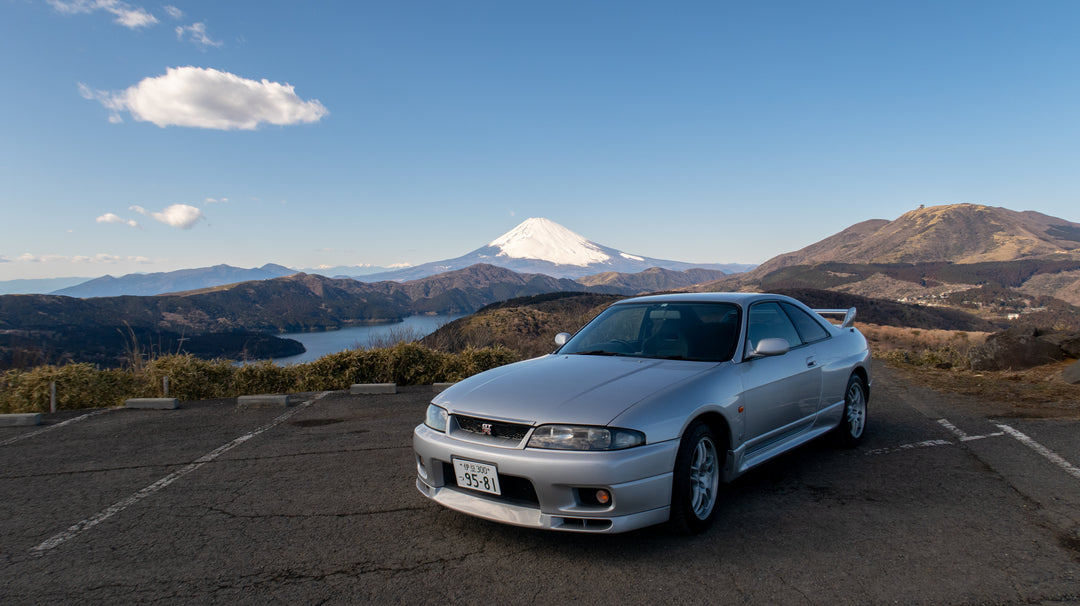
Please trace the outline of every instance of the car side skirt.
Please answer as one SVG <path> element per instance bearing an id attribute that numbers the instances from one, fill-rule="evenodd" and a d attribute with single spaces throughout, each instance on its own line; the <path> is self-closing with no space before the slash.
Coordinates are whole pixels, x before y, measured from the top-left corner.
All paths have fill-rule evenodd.
<path id="1" fill-rule="evenodd" d="M 746 444 L 728 453 L 728 460 L 723 473 L 723 480 L 728 483 L 751 469 L 783 453 L 798 447 L 824 435 L 835 429 L 839 422 L 843 411 L 844 401 L 842 400 L 823 409 L 814 416 L 814 420 L 805 430 L 773 443 L 763 448 L 748 453 Z"/>

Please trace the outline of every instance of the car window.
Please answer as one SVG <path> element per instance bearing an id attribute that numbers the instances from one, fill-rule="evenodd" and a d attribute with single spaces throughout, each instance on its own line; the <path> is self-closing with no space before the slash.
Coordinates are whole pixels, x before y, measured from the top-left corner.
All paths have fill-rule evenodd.
<path id="1" fill-rule="evenodd" d="M 804 343 L 810 343 L 822 340 L 830 336 L 825 328 L 805 311 L 789 303 L 781 302 L 781 306 L 785 310 L 792 321 L 801 338 Z"/>
<path id="2" fill-rule="evenodd" d="M 739 311 L 735 305 L 723 303 L 616 304 L 609 308 L 587 325 L 562 348 L 558 353 L 600 354 L 718 362 L 731 359 L 738 339 Z"/>
<path id="3" fill-rule="evenodd" d="M 754 351 L 761 340 L 768 338 L 780 338 L 786 340 L 791 348 L 801 345 L 802 341 L 792 322 L 777 302 L 766 302 L 753 305 L 749 311 L 747 334 L 747 352 Z"/>

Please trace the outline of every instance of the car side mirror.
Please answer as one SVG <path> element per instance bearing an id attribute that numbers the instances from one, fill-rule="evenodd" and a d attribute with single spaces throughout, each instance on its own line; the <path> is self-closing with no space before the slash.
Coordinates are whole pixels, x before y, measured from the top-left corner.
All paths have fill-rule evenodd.
<path id="1" fill-rule="evenodd" d="M 560 332 L 555 336 L 554 340 L 556 345 L 561 347 L 563 345 L 571 338 L 571 334 L 566 332 Z"/>
<path id="2" fill-rule="evenodd" d="M 769 357 L 782 355 L 787 353 L 790 349 L 789 343 L 785 339 L 779 338 L 765 338 L 760 341 L 755 349 L 750 355 L 750 357 Z"/>

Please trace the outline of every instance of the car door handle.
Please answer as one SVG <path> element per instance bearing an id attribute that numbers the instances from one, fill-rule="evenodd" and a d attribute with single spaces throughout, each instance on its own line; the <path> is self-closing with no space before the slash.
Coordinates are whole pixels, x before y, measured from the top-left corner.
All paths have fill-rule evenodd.
<path id="1" fill-rule="evenodd" d="M 807 359 L 806 357 L 806 364 L 808 368 L 811 368 L 817 366 L 817 363 L 816 358 L 812 357 L 808 357 Z"/>

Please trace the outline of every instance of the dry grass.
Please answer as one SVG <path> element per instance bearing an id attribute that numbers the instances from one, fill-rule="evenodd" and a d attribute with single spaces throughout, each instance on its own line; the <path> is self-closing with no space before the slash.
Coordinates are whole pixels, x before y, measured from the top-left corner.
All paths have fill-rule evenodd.
<path id="1" fill-rule="evenodd" d="M 918 329 L 855 323 L 857 327 L 868 338 L 874 356 L 896 364 L 943 369 L 956 368 L 965 369 L 970 368 L 969 353 L 972 347 L 982 344 L 990 333 L 928 329 Z"/>
<path id="2" fill-rule="evenodd" d="M 982 344 L 990 333 L 916 329 L 856 324 L 870 342 L 875 357 L 886 361 L 893 367 L 901 370 L 909 380 L 940 391 L 972 396 L 982 403 L 983 410 L 1000 416 L 1055 417 L 1080 415 L 1080 385 L 1071 385 L 1061 380 L 1061 374 L 1075 359 L 1019 371 L 971 371 L 968 353 L 972 347 Z"/>
<path id="3" fill-rule="evenodd" d="M 879 352 L 931 350 L 946 348 L 953 348 L 966 353 L 971 347 L 982 344 L 990 333 L 984 332 L 957 331 L 930 329 L 919 329 L 856 323 L 856 327 L 868 338 L 876 355 Z"/>
<path id="4" fill-rule="evenodd" d="M 901 371 L 909 381 L 932 388 L 937 391 L 970 396 L 980 412 L 1003 418 L 1015 417 L 1026 418 L 1067 418 L 1080 419 L 1080 385 L 1071 385 L 1061 380 L 1061 372 L 1076 360 L 1069 360 L 1020 371 L 975 371 L 955 369 L 937 369 L 932 367 L 890 364 Z"/>

